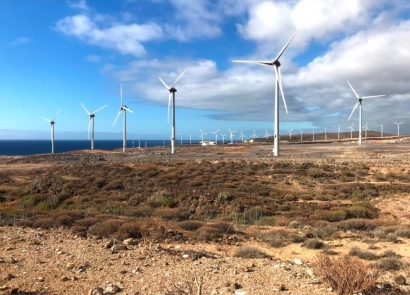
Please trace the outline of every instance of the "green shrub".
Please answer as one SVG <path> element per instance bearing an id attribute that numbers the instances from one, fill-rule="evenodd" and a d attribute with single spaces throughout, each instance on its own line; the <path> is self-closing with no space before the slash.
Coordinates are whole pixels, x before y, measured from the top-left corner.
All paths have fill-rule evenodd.
<path id="1" fill-rule="evenodd" d="M 341 221 L 345 219 L 347 214 L 345 211 L 340 210 L 338 211 L 331 211 L 326 215 L 325 220 L 329 221 L 330 222 L 337 222 Z"/>
<path id="2" fill-rule="evenodd" d="M 290 237 L 291 242 L 294 243 L 303 243 L 305 241 L 305 237 L 301 235 L 295 234 L 291 234 Z"/>
<path id="3" fill-rule="evenodd" d="M 350 207 L 347 209 L 348 217 L 359 218 L 368 218 L 366 219 L 372 218 L 376 218 L 378 215 L 378 211 L 380 211 L 369 202 L 359 202 L 354 204 Z"/>
<path id="4" fill-rule="evenodd" d="M 226 191 L 218 193 L 218 197 L 217 197 L 219 202 L 227 202 L 231 200 L 232 198 L 232 196 L 230 192 L 227 192 Z"/>
<path id="5" fill-rule="evenodd" d="M 258 248 L 246 246 L 242 246 L 235 252 L 235 256 L 238 257 L 250 259 L 256 259 L 265 258 L 269 258 L 269 256 Z"/>

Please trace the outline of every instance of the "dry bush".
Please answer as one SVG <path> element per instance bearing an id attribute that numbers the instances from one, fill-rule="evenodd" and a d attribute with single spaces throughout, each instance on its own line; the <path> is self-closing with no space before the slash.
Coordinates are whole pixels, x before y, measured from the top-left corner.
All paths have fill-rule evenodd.
<path id="1" fill-rule="evenodd" d="M 304 242 L 303 246 L 309 249 L 321 249 L 325 247 L 325 244 L 321 241 L 317 239 L 313 238 L 312 239 L 308 239 Z"/>
<path id="2" fill-rule="evenodd" d="M 200 228 L 195 231 L 195 236 L 197 239 L 204 240 L 214 240 L 220 237 L 221 235 L 218 229 L 209 226 L 205 226 Z"/>
<path id="3" fill-rule="evenodd" d="M 49 217 L 44 217 L 34 220 L 32 226 L 35 228 L 50 228 L 54 227 L 55 223 L 53 218 Z"/>
<path id="4" fill-rule="evenodd" d="M 149 219 L 144 219 L 139 221 L 139 227 L 141 231 L 143 245 L 145 246 L 147 250 L 150 250 L 154 249 L 154 245 L 157 244 L 161 243 L 165 238 L 165 227 L 163 223 L 160 219 L 156 218 L 147 218 Z"/>
<path id="5" fill-rule="evenodd" d="M 75 221 L 75 224 L 78 225 L 86 227 L 89 227 L 99 222 L 99 219 L 95 217 L 88 217 L 78 220 Z"/>
<path id="6" fill-rule="evenodd" d="M 74 222 L 74 218 L 68 215 L 61 215 L 55 218 L 55 225 L 58 226 L 71 226 Z"/>
<path id="7" fill-rule="evenodd" d="M 218 223 L 210 224 L 211 227 L 215 228 L 222 234 L 232 234 L 236 232 L 234 227 L 232 223 L 226 222 L 216 222 Z"/>
<path id="8" fill-rule="evenodd" d="M 87 231 L 87 233 L 92 235 L 104 237 L 109 237 L 116 232 L 122 223 L 120 220 L 116 219 L 108 219 L 97 223 L 91 226 Z"/>
<path id="9" fill-rule="evenodd" d="M 368 260 L 375 260 L 379 257 L 376 254 L 370 251 L 361 250 L 361 249 L 356 246 L 355 246 L 350 249 L 349 254 L 351 256 L 355 256 L 361 259 Z"/>
<path id="10" fill-rule="evenodd" d="M 320 254 L 316 256 L 315 266 L 316 272 L 319 277 L 334 290 L 337 295 L 349 295 L 365 291 L 374 285 L 378 276 L 378 272 L 371 269 L 361 261 L 359 259 L 346 256 L 339 258 L 332 258 L 324 254 Z"/>
<path id="11" fill-rule="evenodd" d="M 195 221 L 194 220 L 190 221 L 186 221 L 180 222 L 179 221 L 178 226 L 185 230 L 190 231 L 195 231 L 204 225 L 204 223 L 199 221 Z"/>
<path id="12" fill-rule="evenodd" d="M 403 228 L 401 229 L 397 229 L 395 232 L 395 233 L 398 237 L 410 239 L 410 229 L 408 228 Z"/>
<path id="13" fill-rule="evenodd" d="M 395 270 L 399 270 L 403 267 L 403 263 L 396 257 L 385 257 L 380 259 L 371 265 L 373 267 L 384 270 L 388 271 Z"/>
<path id="14" fill-rule="evenodd" d="M 373 230 L 378 225 L 375 222 L 364 219 L 349 219 L 339 222 L 337 225 L 338 229 L 346 231 L 351 230 L 357 230 L 362 231 Z"/>
<path id="15" fill-rule="evenodd" d="M 269 258 L 269 255 L 268 255 L 262 251 L 255 247 L 243 246 L 242 246 L 235 252 L 235 256 L 238 257 L 251 259 L 268 258 Z"/>
<path id="16" fill-rule="evenodd" d="M 141 238 L 142 236 L 140 227 L 140 223 L 133 221 L 129 222 L 127 222 L 122 224 L 118 229 L 115 235 L 118 239 L 123 240 L 129 238 Z"/>

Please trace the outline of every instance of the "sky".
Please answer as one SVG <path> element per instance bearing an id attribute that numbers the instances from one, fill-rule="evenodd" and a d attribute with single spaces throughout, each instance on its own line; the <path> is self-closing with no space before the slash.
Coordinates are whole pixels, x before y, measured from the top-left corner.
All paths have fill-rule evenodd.
<path id="1" fill-rule="evenodd" d="M 168 92 L 158 77 L 170 86 L 186 68 L 187 70 L 176 85 L 176 137 L 200 139 L 200 128 L 207 134 L 204 139 L 213 139 L 215 130 L 220 134 L 229 134 L 228 128 L 236 131 L 236 140 L 241 131 L 249 139 L 254 131 L 260 138 L 267 132 L 273 135 L 275 77 L 274 68 L 251 64 L 233 63 L 234 59 L 273 60 L 299 27 L 298 33 L 280 59 L 284 92 L 288 109 L 287 115 L 281 97 L 279 102 L 281 135 L 292 129 L 294 133 L 323 132 L 326 127 L 328 132 L 347 131 L 351 125 L 358 130 L 359 109 L 348 119 L 357 100 L 348 84 L 347 79 L 360 96 L 385 95 L 386 97 L 363 99 L 363 121 L 372 130 L 379 131 L 383 123 L 384 132 L 397 133 L 395 122 L 405 122 L 400 125 L 400 134 L 410 133 L 410 1 L 406 0 L 194 0 L 84 0 L 56 1 L 0 0 L 0 139 L 49 138 L 49 125 L 41 116 L 50 120 L 61 109 L 55 120 L 55 139 L 87 139 L 89 117 L 80 102 L 91 112 L 108 105 L 96 114 L 95 123 L 96 139 L 122 138 L 122 116 L 113 124 L 120 107 L 120 84 L 123 84 L 123 103 L 135 113 L 127 113 L 127 130 L 129 139 L 169 139 L 171 135 L 171 119 L 168 123 Z"/>

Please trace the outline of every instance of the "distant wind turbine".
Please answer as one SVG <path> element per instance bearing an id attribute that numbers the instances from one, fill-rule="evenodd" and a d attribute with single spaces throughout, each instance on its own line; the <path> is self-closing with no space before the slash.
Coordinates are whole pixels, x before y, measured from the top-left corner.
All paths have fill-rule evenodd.
<path id="1" fill-rule="evenodd" d="M 264 138 L 268 139 L 270 135 L 271 136 L 272 135 L 268 133 L 266 129 L 265 132 Z"/>
<path id="2" fill-rule="evenodd" d="M 338 130 L 338 140 L 340 140 L 340 134 L 341 128 L 340 130 L 340 125 L 339 123 Z"/>
<path id="3" fill-rule="evenodd" d="M 381 128 L 381 138 L 383 138 L 383 124 L 378 126 L 382 127 Z"/>
<path id="4" fill-rule="evenodd" d="M 219 129 L 216 131 L 211 133 L 214 133 L 215 135 L 215 142 L 217 145 L 218 141 L 218 135 Z"/>
<path id="5" fill-rule="evenodd" d="M 303 141 L 303 130 L 300 130 L 300 133 L 301 139 L 299 140 Z"/>
<path id="6" fill-rule="evenodd" d="M 369 130 L 368 126 L 368 122 L 366 122 L 366 123 L 363 127 L 364 130 L 365 128 L 365 138 L 367 138 L 367 131 Z"/>
<path id="7" fill-rule="evenodd" d="M 204 141 L 204 135 L 208 133 L 205 133 L 201 130 L 203 129 L 200 129 L 201 135 L 200 134 L 201 139 L 201 143 L 205 142 Z"/>
<path id="8" fill-rule="evenodd" d="M 397 125 L 398 129 L 398 135 L 396 136 L 400 136 L 400 125 L 405 122 L 401 122 L 399 123 L 393 122 Z"/>
<path id="9" fill-rule="evenodd" d="M 226 135 L 227 134 L 221 134 L 223 141 L 223 145 L 224 143 L 224 139 Z"/>
<path id="10" fill-rule="evenodd" d="M 360 146 L 362 143 L 362 99 L 369 98 L 382 97 L 386 95 L 367 96 L 364 96 L 362 97 L 358 95 L 348 80 L 347 82 L 351 88 L 355 95 L 357 99 L 357 101 L 349 117 L 348 121 L 349 121 L 351 117 L 358 105 L 359 105 L 359 130 L 358 128 L 359 136 L 359 140 L 358 142 Z"/>
<path id="11" fill-rule="evenodd" d="M 50 123 L 51 135 L 51 153 L 54 154 L 54 127 L 55 121 L 54 121 L 57 116 L 61 110 L 61 108 L 56 114 L 52 120 L 49 120 L 43 117 L 41 118 L 43 119 L 49 123 Z"/>
<path id="12" fill-rule="evenodd" d="M 126 150 L 126 113 L 127 111 L 133 113 L 133 111 L 129 109 L 126 105 L 123 104 L 122 93 L 122 82 L 120 85 L 120 109 L 114 121 L 113 126 L 114 126 L 118 118 L 122 111 L 124 113 L 123 128 L 123 152 L 127 151 Z"/>
<path id="13" fill-rule="evenodd" d="M 292 133 L 293 129 L 289 131 L 287 131 L 289 134 L 289 138 L 291 141 L 292 135 Z"/>
<path id="14" fill-rule="evenodd" d="M 91 150 L 95 149 L 94 148 L 94 122 L 95 114 L 99 111 L 107 106 L 107 105 L 104 106 L 91 113 L 90 113 L 82 103 L 80 103 L 86 112 L 89 116 L 88 133 L 88 140 L 90 136 L 90 127 L 92 127 L 91 145 Z"/>
<path id="15" fill-rule="evenodd" d="M 353 137 L 352 136 L 353 130 L 354 132 L 353 124 L 352 122 L 352 125 L 349 127 L 347 128 L 351 130 L 351 140 Z"/>
<path id="16" fill-rule="evenodd" d="M 275 86 L 275 112 L 274 139 L 274 143 L 273 154 L 275 157 L 280 155 L 279 152 L 279 90 L 280 90 L 283 100 L 286 112 L 288 113 L 287 109 L 286 102 L 282 86 L 280 69 L 281 63 L 278 61 L 291 42 L 297 33 L 298 31 L 297 29 L 296 31 L 288 42 L 279 53 L 277 57 L 271 61 L 260 61 L 238 60 L 233 60 L 233 62 L 237 62 L 250 63 L 262 65 L 267 66 L 274 66 L 275 71 L 276 75 Z"/>
<path id="17" fill-rule="evenodd" d="M 312 140 L 314 143 L 315 139 L 315 129 L 312 130 L 313 140 Z"/>
<path id="18" fill-rule="evenodd" d="M 255 129 L 254 132 L 251 136 L 251 137 L 253 140 L 258 137 L 255 132 Z"/>
<path id="19" fill-rule="evenodd" d="M 323 127 L 322 128 L 324 129 L 325 137 L 325 142 L 327 139 L 327 128 Z"/>
<path id="20" fill-rule="evenodd" d="M 241 133 L 240 137 L 242 141 L 242 144 L 244 142 L 244 138 L 247 136 L 243 135 L 242 130 Z"/>
<path id="21" fill-rule="evenodd" d="M 180 145 L 182 145 L 183 144 L 182 139 L 182 133 L 180 133 Z"/>
<path id="22" fill-rule="evenodd" d="M 230 132 L 230 136 L 231 144 L 233 144 L 233 140 L 234 134 L 236 131 L 236 130 L 233 131 L 228 128 L 229 132 Z"/>
<path id="23" fill-rule="evenodd" d="M 169 91 L 168 108 L 168 123 L 169 121 L 169 110 L 171 102 L 171 97 L 172 99 L 172 121 L 171 140 L 171 154 L 175 154 L 175 94 L 178 90 L 174 87 L 178 81 L 183 75 L 186 71 L 188 69 L 185 69 L 182 73 L 175 81 L 170 88 L 159 76 L 159 79 L 167 89 Z"/>

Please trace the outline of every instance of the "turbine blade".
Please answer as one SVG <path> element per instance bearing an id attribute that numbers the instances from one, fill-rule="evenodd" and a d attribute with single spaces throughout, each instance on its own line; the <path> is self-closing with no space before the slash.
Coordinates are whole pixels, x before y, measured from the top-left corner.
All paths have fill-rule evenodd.
<path id="1" fill-rule="evenodd" d="M 51 121 L 43 117 L 40 117 L 49 123 L 51 123 Z"/>
<path id="2" fill-rule="evenodd" d="M 357 99 L 360 99 L 359 95 L 358 95 L 348 80 L 347 81 L 347 82 L 351 88 L 355 95 Z"/>
<path id="3" fill-rule="evenodd" d="M 51 121 L 52 122 L 53 122 L 61 110 L 60 108 L 59 110 Z"/>
<path id="4" fill-rule="evenodd" d="M 373 98 L 387 96 L 385 95 L 377 95 L 375 96 L 365 96 L 361 98 Z"/>
<path id="5" fill-rule="evenodd" d="M 283 53 L 289 45 L 298 32 L 299 31 L 299 27 L 293 35 L 288 42 L 279 53 L 278 55 L 274 61 L 280 60 L 279 59 Z"/>
<path id="6" fill-rule="evenodd" d="M 274 64 L 270 61 L 258 61 L 242 60 L 232 60 L 232 62 L 239 63 L 245 63 L 258 64 L 268 66 L 270 66 Z"/>
<path id="7" fill-rule="evenodd" d="M 186 68 L 182 73 L 176 80 L 171 87 L 172 89 L 178 81 L 183 75 L 187 70 Z"/>
<path id="8" fill-rule="evenodd" d="M 89 111 L 87 110 L 85 106 L 81 103 L 80 103 L 88 115 L 90 115 Z"/>
<path id="9" fill-rule="evenodd" d="M 133 111 L 126 107 L 124 107 L 124 111 L 125 110 L 129 112 L 134 113 Z"/>
<path id="10" fill-rule="evenodd" d="M 114 126 L 119 116 L 122 111 L 122 110 L 121 108 L 117 115 L 113 124 L 113 126 Z"/>
<path id="11" fill-rule="evenodd" d="M 280 90 L 283 100 L 286 112 L 288 115 L 288 112 L 285 98 L 282 85 L 281 78 L 281 74 L 280 69 L 279 67 L 275 65 L 275 69 L 277 76 L 277 78 Z"/>
<path id="12" fill-rule="evenodd" d="M 106 105 L 98 109 L 92 113 L 91 114 L 91 115 L 96 113 L 102 109 L 108 106 L 109 105 Z"/>
<path id="13" fill-rule="evenodd" d="M 167 89 L 168 90 L 172 87 L 169 87 L 159 76 L 159 79 Z"/>
<path id="14" fill-rule="evenodd" d="M 169 124 L 170 111 L 170 107 L 172 94 L 173 93 L 169 92 L 168 107 L 168 122 Z"/>
<path id="15" fill-rule="evenodd" d="M 349 121 L 355 110 L 359 104 L 359 102 L 357 101 L 348 119 L 348 121 Z"/>

